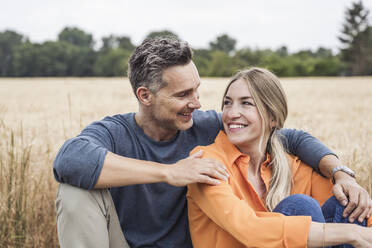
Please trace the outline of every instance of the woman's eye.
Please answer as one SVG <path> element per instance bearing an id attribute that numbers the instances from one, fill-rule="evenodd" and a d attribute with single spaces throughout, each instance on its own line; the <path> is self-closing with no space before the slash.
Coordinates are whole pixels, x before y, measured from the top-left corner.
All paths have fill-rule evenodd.
<path id="1" fill-rule="evenodd" d="M 230 101 L 226 100 L 222 103 L 225 105 L 229 105 L 230 103 Z"/>
<path id="2" fill-rule="evenodd" d="M 254 104 L 248 101 L 243 101 L 243 103 L 242 101 L 243 105 L 255 106 L 254 105 Z"/>

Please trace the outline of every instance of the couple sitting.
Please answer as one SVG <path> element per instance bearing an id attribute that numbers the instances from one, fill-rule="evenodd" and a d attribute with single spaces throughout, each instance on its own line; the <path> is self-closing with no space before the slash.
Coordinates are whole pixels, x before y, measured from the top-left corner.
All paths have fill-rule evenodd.
<path id="1" fill-rule="evenodd" d="M 168 38 L 147 39 L 134 51 L 129 62 L 129 79 L 140 107 L 137 113 L 119 114 L 91 124 L 76 137 L 66 141 L 58 153 L 54 163 L 54 174 L 60 185 L 57 195 L 57 216 L 58 234 L 61 247 L 210 247 L 252 246 L 257 247 L 316 246 L 351 243 L 361 247 L 368 247 L 370 229 L 346 224 L 320 224 L 319 222 L 339 220 L 338 214 L 349 215 L 349 221 L 358 220 L 366 225 L 366 217 L 370 215 L 372 204 L 368 193 L 356 183 L 352 172 L 342 165 L 333 153 L 313 137 L 302 131 L 281 129 L 286 116 L 286 104 L 284 95 L 275 77 L 265 70 L 257 69 L 242 72 L 233 79 L 225 94 L 222 117 L 214 111 L 199 111 L 200 106 L 198 88 L 201 82 L 192 58 L 192 52 L 187 43 Z M 335 180 L 334 195 L 346 208 L 340 206 L 332 199 L 323 206 L 325 217 L 316 202 L 302 195 L 288 196 L 292 194 L 307 194 L 322 203 L 329 198 L 332 185 L 313 170 Z M 306 166 L 284 152 L 281 143 L 285 145 L 287 150 L 310 166 Z M 188 156 L 196 146 L 209 146 L 201 149 Z M 189 233 L 188 208 L 192 241 Z M 187 189 L 189 184 L 188 204 L 186 200 Z M 286 216 L 296 214 L 310 217 Z M 351 240 L 344 230 L 354 236 Z M 336 204 L 341 210 L 334 211 Z M 279 142 L 278 134 L 284 136 Z"/>

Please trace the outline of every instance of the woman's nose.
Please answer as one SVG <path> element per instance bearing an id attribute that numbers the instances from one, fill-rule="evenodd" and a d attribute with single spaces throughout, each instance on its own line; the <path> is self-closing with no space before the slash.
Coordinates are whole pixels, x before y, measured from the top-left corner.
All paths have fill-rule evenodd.
<path id="1" fill-rule="evenodd" d="M 240 117 L 241 113 L 239 107 L 233 104 L 230 108 L 228 112 L 229 119 L 230 118 L 236 118 Z"/>

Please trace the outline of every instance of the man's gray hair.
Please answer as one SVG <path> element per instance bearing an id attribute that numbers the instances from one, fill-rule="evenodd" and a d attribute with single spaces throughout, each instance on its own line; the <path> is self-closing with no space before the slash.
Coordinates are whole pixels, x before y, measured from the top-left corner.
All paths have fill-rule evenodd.
<path id="1" fill-rule="evenodd" d="M 143 86 L 147 88 L 152 92 L 155 93 L 163 87 L 166 86 L 166 82 L 163 82 L 162 77 L 162 72 L 169 67 L 177 65 L 186 65 L 192 60 L 192 51 L 187 42 L 181 41 L 175 38 L 169 37 L 157 37 L 155 38 L 149 38 L 144 40 L 141 45 L 136 48 L 129 60 L 129 65 L 128 76 L 134 92 L 136 96 L 136 91 L 139 87 Z"/>

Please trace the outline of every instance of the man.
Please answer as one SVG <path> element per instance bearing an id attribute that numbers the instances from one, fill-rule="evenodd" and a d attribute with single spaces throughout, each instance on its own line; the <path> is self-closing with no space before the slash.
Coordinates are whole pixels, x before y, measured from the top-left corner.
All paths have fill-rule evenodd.
<path id="1" fill-rule="evenodd" d="M 211 160 L 200 159 L 201 153 L 188 157 L 189 151 L 198 145 L 206 145 L 211 144 L 222 127 L 220 115 L 213 111 L 197 111 L 200 107 L 198 90 L 200 79 L 196 68 L 192 60 L 192 52 L 187 43 L 169 38 L 146 39 L 133 53 L 129 62 L 129 78 L 139 105 L 138 112 L 107 117 L 86 127 L 79 136 L 69 140 L 62 146 L 54 163 L 55 178 L 61 183 L 57 197 L 57 213 L 58 233 L 61 247 L 125 247 L 127 241 L 131 247 L 192 247 L 188 229 L 185 187 L 176 187 L 198 182 L 216 184 L 228 177 L 223 165 Z M 340 163 L 330 150 L 325 147 L 314 138 L 301 131 L 283 130 L 282 134 L 286 136 L 289 150 L 328 177 L 334 177 L 336 181 L 335 192 L 339 199 L 346 200 L 345 194 L 349 196 L 349 213 L 359 203 L 353 214 L 364 217 L 370 212 L 371 202 L 366 192 L 357 185 L 344 166 L 331 172 Z M 110 192 L 104 189 L 99 188 L 110 188 Z"/>

